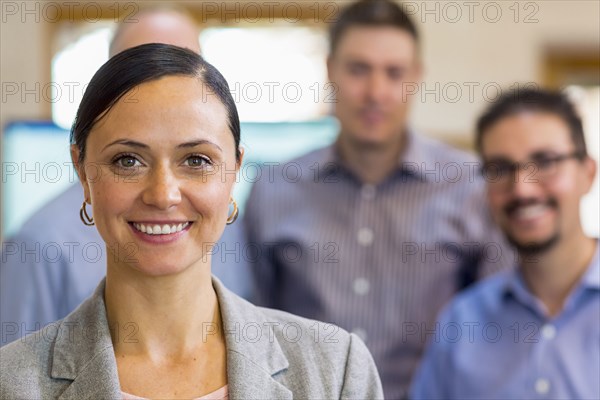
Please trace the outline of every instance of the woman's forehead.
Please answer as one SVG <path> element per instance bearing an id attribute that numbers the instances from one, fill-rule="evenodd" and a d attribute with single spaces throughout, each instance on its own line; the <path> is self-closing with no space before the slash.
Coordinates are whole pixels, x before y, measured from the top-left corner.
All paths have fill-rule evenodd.
<path id="1" fill-rule="evenodd" d="M 217 140 L 232 136 L 229 127 L 227 110 L 216 95 L 208 90 L 206 85 L 198 78 L 192 77 L 171 76 L 140 84 L 124 95 L 96 125 L 92 131 L 101 132 L 102 140 L 114 140 L 113 136 L 127 136 L 139 139 L 145 137 L 166 139 L 202 135 L 209 137 L 213 137 Z"/>
<path id="2" fill-rule="evenodd" d="M 156 106 L 160 107 L 168 105 L 172 103 L 188 103 L 186 102 L 203 103 L 209 107 L 217 105 L 225 109 L 219 98 L 213 92 L 200 77 L 195 77 L 176 75 L 172 75 L 163 77 L 139 84 L 123 95 L 115 105 L 131 105 L 135 106 L 141 103 L 144 106 Z"/>

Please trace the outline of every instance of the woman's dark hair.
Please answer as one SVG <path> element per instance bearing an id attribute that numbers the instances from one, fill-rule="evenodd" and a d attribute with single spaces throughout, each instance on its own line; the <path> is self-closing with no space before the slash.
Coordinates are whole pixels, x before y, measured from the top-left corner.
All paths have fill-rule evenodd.
<path id="1" fill-rule="evenodd" d="M 227 83 L 225 79 L 218 70 L 193 51 L 171 45 L 154 43 L 141 45 L 124 51 L 111 58 L 96 72 L 84 94 L 71 130 L 70 141 L 79 148 L 79 164 L 85 159 L 86 142 L 92 128 L 115 104 L 122 97 L 131 90 L 143 83 L 155 80 L 167 76 L 178 76 L 197 77 L 208 87 L 211 93 L 216 95 L 226 109 L 229 127 L 234 138 L 236 153 L 236 161 L 240 161 L 240 125 L 238 113 Z"/>
<path id="2" fill-rule="evenodd" d="M 581 159 L 587 157 L 587 151 L 582 121 L 575 108 L 565 94 L 555 91 L 531 88 L 512 90 L 504 94 L 494 103 L 489 108 L 478 120 L 476 130 L 476 148 L 481 155 L 482 142 L 485 132 L 502 119 L 509 117 L 522 112 L 539 112 L 553 114 L 563 120 L 570 130 L 572 140 L 575 146 L 575 150 Z"/>

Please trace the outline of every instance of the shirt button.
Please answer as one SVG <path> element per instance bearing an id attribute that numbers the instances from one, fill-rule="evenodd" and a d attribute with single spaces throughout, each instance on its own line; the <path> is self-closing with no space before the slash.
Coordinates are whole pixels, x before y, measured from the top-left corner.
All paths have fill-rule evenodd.
<path id="1" fill-rule="evenodd" d="M 356 335 L 364 342 L 366 342 L 367 336 L 366 330 L 365 330 L 361 328 L 356 328 L 352 330 L 352 333 Z"/>
<path id="2" fill-rule="evenodd" d="M 539 394 L 543 395 L 548 393 L 550 388 L 550 384 L 548 380 L 543 378 L 540 378 L 536 380 L 535 385 L 535 391 Z"/>
<path id="3" fill-rule="evenodd" d="M 553 325 L 549 324 L 545 324 L 541 329 L 541 332 L 544 339 L 550 340 L 554 339 L 556 335 L 556 329 Z"/>
<path id="4" fill-rule="evenodd" d="M 365 278 L 361 277 L 354 280 L 353 284 L 353 288 L 354 292 L 358 295 L 365 295 L 369 292 L 370 288 L 370 284 L 368 280 Z"/>
<path id="5" fill-rule="evenodd" d="M 367 200 L 371 200 L 375 198 L 376 190 L 375 186 L 371 184 L 366 184 L 362 186 L 361 191 L 361 195 L 363 199 Z"/>
<path id="6" fill-rule="evenodd" d="M 360 244 L 364 246 L 368 246 L 372 244 L 374 236 L 373 231 L 369 228 L 364 227 L 366 228 L 360 228 L 358 231 L 357 239 L 359 243 Z"/>

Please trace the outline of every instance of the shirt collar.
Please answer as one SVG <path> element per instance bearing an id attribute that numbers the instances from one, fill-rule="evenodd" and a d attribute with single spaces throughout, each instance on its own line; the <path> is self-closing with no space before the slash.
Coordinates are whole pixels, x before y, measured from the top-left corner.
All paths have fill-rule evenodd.
<path id="1" fill-rule="evenodd" d="M 427 170 L 434 171 L 436 160 L 434 152 L 430 149 L 429 142 L 431 139 L 424 137 L 410 128 L 407 133 L 405 150 L 399 159 L 399 168 L 402 172 L 402 173 L 419 179 L 422 181 L 428 181 L 428 177 Z M 430 174 L 429 176 L 434 176 Z"/>
<path id="2" fill-rule="evenodd" d="M 511 270 L 507 278 L 504 293 L 506 298 L 513 297 L 521 303 L 535 308 L 537 303 L 535 298 L 530 292 L 526 285 L 521 272 L 520 268 L 515 268 Z"/>
<path id="3" fill-rule="evenodd" d="M 398 159 L 398 166 L 397 173 L 414 177 L 422 181 L 427 181 L 428 177 L 426 173 L 428 169 L 434 169 L 436 160 L 434 154 L 428 147 L 428 139 L 415 132 L 412 128 L 408 128 L 406 134 L 406 146 L 403 152 Z M 322 171 L 328 173 L 343 171 L 349 172 L 342 163 L 337 141 L 326 148 L 322 154 L 321 162 L 323 166 Z"/>
<path id="4" fill-rule="evenodd" d="M 528 289 L 525 283 L 519 268 L 514 268 L 511 272 L 506 282 L 504 294 L 508 296 L 512 296 L 525 305 L 532 305 L 539 302 Z M 596 239 L 596 249 L 591 261 L 587 268 L 585 273 L 582 277 L 578 286 L 573 292 L 574 293 L 580 289 L 585 288 L 595 290 L 600 290 L 600 248 L 599 241 Z"/>

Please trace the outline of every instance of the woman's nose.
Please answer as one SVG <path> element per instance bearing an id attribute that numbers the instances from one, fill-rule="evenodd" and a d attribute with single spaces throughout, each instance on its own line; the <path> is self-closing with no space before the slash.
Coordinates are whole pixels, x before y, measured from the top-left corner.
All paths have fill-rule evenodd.
<path id="1" fill-rule="evenodd" d="M 176 177 L 168 167 L 157 167 L 150 175 L 143 193 L 142 199 L 145 204 L 150 205 L 162 210 L 166 210 L 175 205 L 179 204 L 181 201 L 181 193 L 179 185 L 180 183 Z"/>

